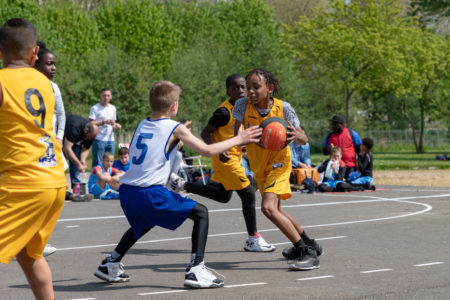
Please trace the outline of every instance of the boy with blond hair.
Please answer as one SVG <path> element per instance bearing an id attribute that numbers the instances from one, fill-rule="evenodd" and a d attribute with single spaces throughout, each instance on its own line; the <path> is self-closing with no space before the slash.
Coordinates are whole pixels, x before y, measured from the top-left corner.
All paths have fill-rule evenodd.
<path id="1" fill-rule="evenodd" d="M 0 154 L 0 225 L 0 262 L 8 264 L 15 256 L 26 276 L 36 299 L 54 299 L 51 270 L 46 260 L 42 256 L 44 248 L 48 241 L 63 207 L 66 185 L 60 145 L 56 139 L 52 125 L 55 103 L 55 99 L 50 80 L 43 74 L 32 67 L 37 58 L 38 50 L 36 29 L 29 21 L 19 18 L 6 20 L 0 29 L 0 57 L 3 63 L 3 68 L 0 72 Z"/>
<path id="2" fill-rule="evenodd" d="M 188 267 L 185 274 L 184 286 L 195 288 L 210 288 L 221 287 L 225 284 L 206 268 L 204 261 L 204 254 L 209 224 L 207 207 L 191 199 L 168 190 L 165 186 L 169 177 L 171 168 L 176 161 L 177 147 L 179 140 L 200 154 L 209 157 L 216 155 L 234 146 L 257 142 L 261 134 L 261 130 L 256 126 L 242 132 L 237 136 L 222 142 L 208 145 L 193 135 L 185 125 L 172 120 L 177 114 L 181 88 L 169 81 L 158 81 L 153 84 L 150 90 L 150 104 L 152 112 L 152 116 L 143 120 L 137 128 L 130 144 L 130 168 L 120 179 L 121 185 L 119 191 L 121 205 L 131 227 L 123 236 L 121 240 L 111 255 L 103 260 L 94 275 L 103 280 L 111 282 L 129 281 L 129 276 L 124 273 L 121 259 L 137 240 L 152 228 L 158 226 L 173 230 L 177 228 L 188 218 L 193 220 L 191 263 Z"/>

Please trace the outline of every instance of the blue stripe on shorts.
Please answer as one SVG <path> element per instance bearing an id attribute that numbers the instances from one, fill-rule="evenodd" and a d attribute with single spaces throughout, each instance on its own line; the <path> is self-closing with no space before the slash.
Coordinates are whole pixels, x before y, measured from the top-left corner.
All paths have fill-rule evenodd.
<path id="1" fill-rule="evenodd" d="M 137 239 L 141 236 L 143 229 L 149 229 L 155 226 L 159 226 L 167 229 L 174 230 L 180 226 L 189 216 L 193 207 L 198 203 L 190 198 L 181 196 L 177 193 L 170 191 L 162 185 L 158 185 L 147 187 L 140 187 L 123 184 L 119 187 L 120 202 L 123 210 L 126 216 L 128 221 L 134 232 L 134 238 Z"/>

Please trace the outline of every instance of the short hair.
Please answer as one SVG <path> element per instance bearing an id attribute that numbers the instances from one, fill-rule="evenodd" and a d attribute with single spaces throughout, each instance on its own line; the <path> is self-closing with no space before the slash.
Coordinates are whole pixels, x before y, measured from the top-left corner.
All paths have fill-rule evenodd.
<path id="1" fill-rule="evenodd" d="M 167 111 L 174 102 L 178 101 L 181 93 L 181 88 L 170 81 L 162 80 L 163 81 L 158 81 L 152 84 L 150 91 L 149 100 L 152 111 L 163 112 Z"/>
<path id="2" fill-rule="evenodd" d="M 251 75 L 256 74 L 262 76 L 265 80 L 267 85 L 268 84 L 272 84 L 274 87 L 274 89 L 272 93 L 275 95 L 282 89 L 281 86 L 278 81 L 271 72 L 268 71 L 260 68 L 259 68 L 251 70 L 246 76 L 245 79 L 248 80 L 248 79 Z"/>
<path id="3" fill-rule="evenodd" d="M 103 88 L 100 93 L 101 94 L 106 91 L 108 91 L 112 93 L 111 89 L 109 88 Z"/>
<path id="4" fill-rule="evenodd" d="M 110 152 L 105 152 L 102 157 L 102 159 L 104 159 L 111 156 L 114 158 L 114 155 Z"/>
<path id="5" fill-rule="evenodd" d="M 15 58 L 26 58 L 30 49 L 36 46 L 38 38 L 36 29 L 32 23 L 22 18 L 14 18 L 8 20 L 1 26 L 0 31 L 0 50 L 4 55 L 6 54 L 11 55 Z"/>
<path id="6" fill-rule="evenodd" d="M 244 76 L 238 73 L 234 73 L 230 75 L 226 78 L 226 88 L 228 89 L 234 80 L 235 81 L 237 79 L 245 79 Z"/>
<path id="7" fill-rule="evenodd" d="M 126 147 L 123 147 L 119 148 L 118 152 L 118 156 L 126 155 L 129 154 L 129 149 Z"/>
<path id="8" fill-rule="evenodd" d="M 362 143 L 363 144 L 370 150 L 371 150 L 371 147 L 372 149 L 374 143 L 372 139 L 367 137 L 365 138 L 363 138 Z"/>
<path id="9" fill-rule="evenodd" d="M 85 126 L 85 128 L 88 128 L 88 132 L 86 133 L 91 133 L 93 132 L 95 127 L 93 123 L 89 122 L 87 122 Z"/>
<path id="10" fill-rule="evenodd" d="M 38 41 L 37 44 L 39 47 L 38 58 L 35 62 L 35 64 L 39 64 L 42 58 L 48 53 L 53 54 L 48 48 L 47 48 L 45 43 L 41 41 Z"/>
<path id="11" fill-rule="evenodd" d="M 339 153 L 342 154 L 342 151 L 340 147 L 336 146 L 334 146 L 331 150 L 331 154 L 335 153 Z"/>

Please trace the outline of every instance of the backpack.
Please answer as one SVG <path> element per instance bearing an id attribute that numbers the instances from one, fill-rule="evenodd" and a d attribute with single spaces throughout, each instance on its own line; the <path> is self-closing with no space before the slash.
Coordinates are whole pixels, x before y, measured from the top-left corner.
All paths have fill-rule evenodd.
<path id="1" fill-rule="evenodd" d="M 306 168 L 293 168 L 291 174 L 290 183 L 295 184 L 303 184 L 303 181 L 308 178 L 315 182 L 316 186 L 318 183 L 318 173 L 317 169 L 310 167 Z"/>

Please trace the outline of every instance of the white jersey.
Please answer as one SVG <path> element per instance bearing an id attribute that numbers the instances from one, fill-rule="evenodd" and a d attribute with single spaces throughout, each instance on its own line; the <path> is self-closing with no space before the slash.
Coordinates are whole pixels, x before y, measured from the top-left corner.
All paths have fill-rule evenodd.
<path id="1" fill-rule="evenodd" d="M 130 166 L 128 171 L 120 178 L 120 182 L 129 185 L 143 187 L 147 187 L 153 185 L 165 185 L 169 177 L 172 166 L 176 159 L 177 149 L 176 145 L 166 153 L 167 144 L 175 129 L 181 123 L 165 118 L 163 119 L 151 120 L 147 118 L 140 123 L 135 132 L 130 145 Z"/>
<path id="2" fill-rule="evenodd" d="M 110 103 L 106 106 L 102 106 L 99 102 L 90 108 L 89 119 L 92 120 L 97 121 L 112 120 L 116 121 L 117 119 L 116 111 L 116 107 Z M 102 141 L 114 141 L 114 134 L 112 126 L 109 124 L 105 124 L 103 125 L 99 125 L 99 131 L 95 139 Z"/>

